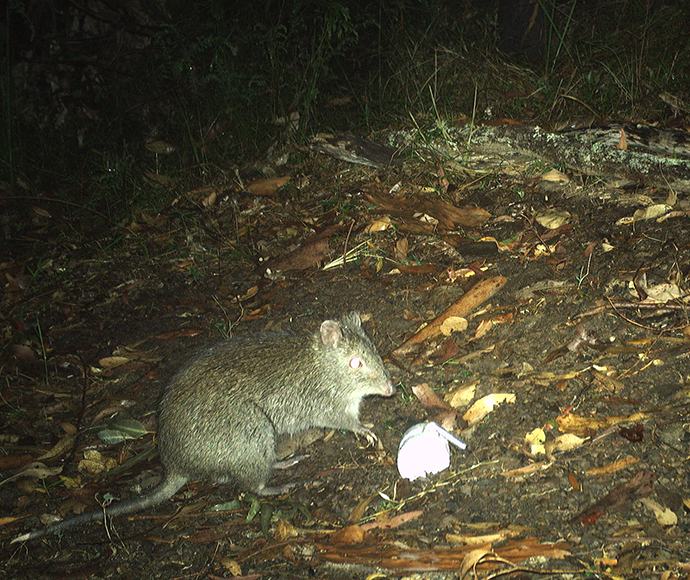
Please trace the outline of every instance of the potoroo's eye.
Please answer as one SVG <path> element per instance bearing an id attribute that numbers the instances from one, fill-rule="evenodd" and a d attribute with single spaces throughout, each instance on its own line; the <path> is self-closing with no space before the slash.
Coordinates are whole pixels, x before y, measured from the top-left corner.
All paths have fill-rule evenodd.
<path id="1" fill-rule="evenodd" d="M 349 365 L 352 369 L 356 369 L 359 368 L 363 366 L 363 361 L 358 357 L 354 357 L 349 360 Z"/>

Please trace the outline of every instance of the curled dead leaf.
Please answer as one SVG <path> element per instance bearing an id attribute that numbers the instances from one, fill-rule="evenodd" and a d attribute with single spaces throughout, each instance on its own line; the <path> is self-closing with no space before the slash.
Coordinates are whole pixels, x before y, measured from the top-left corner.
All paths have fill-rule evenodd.
<path id="1" fill-rule="evenodd" d="M 557 170 L 554 168 L 541 175 L 540 180 L 556 183 L 566 183 L 570 182 L 570 178 L 564 173 Z"/>
<path id="2" fill-rule="evenodd" d="M 350 525 L 336 531 L 330 535 L 329 540 L 330 543 L 346 544 L 350 545 L 357 544 L 364 542 L 366 535 L 365 531 L 358 525 Z"/>
<path id="3" fill-rule="evenodd" d="M 76 440 L 76 435 L 69 433 L 61 437 L 61 438 L 50 450 L 38 458 L 38 460 L 43 460 L 58 456 L 59 456 L 72 449 Z"/>
<path id="4" fill-rule="evenodd" d="M 274 535 L 274 539 L 279 542 L 287 540 L 290 538 L 298 536 L 298 532 L 297 531 L 292 524 L 281 518 L 276 524 Z"/>
<path id="5" fill-rule="evenodd" d="M 118 464 L 114 459 L 103 457 L 101 453 L 94 449 L 84 451 L 84 459 L 81 460 L 78 465 L 78 469 L 83 472 L 93 475 L 97 475 L 115 468 Z"/>
<path id="6" fill-rule="evenodd" d="M 643 498 L 639 501 L 653 512 L 658 523 L 662 526 L 672 526 L 678 524 L 678 519 L 675 513 L 671 510 L 648 498 Z"/>

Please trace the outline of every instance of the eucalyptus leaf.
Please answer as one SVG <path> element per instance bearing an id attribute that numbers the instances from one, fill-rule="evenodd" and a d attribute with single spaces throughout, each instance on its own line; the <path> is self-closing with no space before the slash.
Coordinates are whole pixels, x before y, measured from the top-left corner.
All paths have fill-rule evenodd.
<path id="1" fill-rule="evenodd" d="M 228 502 L 217 504 L 211 507 L 210 510 L 218 512 L 223 511 L 230 511 L 238 509 L 241 505 L 239 499 L 235 499 Z"/>
<path id="2" fill-rule="evenodd" d="M 271 521 L 274 511 L 274 506 L 268 503 L 264 503 L 261 507 L 260 520 L 261 530 L 265 538 L 269 538 L 270 525 Z"/>
<path id="3" fill-rule="evenodd" d="M 246 522 L 250 523 L 259 512 L 261 508 L 261 504 L 257 497 L 252 497 L 250 507 L 247 514 L 246 518 Z"/>
<path id="4" fill-rule="evenodd" d="M 140 421 L 132 419 L 116 419 L 109 424 L 110 428 L 121 432 L 126 439 L 135 439 L 140 438 L 148 434 L 148 431 Z"/>
<path id="5" fill-rule="evenodd" d="M 120 431 L 112 429 L 103 429 L 97 433 L 100 440 L 107 445 L 112 445 L 123 442 L 125 440 L 125 436 Z"/>

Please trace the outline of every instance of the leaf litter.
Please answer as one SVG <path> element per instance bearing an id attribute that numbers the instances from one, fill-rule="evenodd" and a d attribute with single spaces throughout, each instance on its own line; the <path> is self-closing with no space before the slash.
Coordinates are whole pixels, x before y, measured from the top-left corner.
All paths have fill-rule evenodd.
<path id="1" fill-rule="evenodd" d="M 25 466 L 2 480 L 5 514 L 0 531 L 9 539 L 30 519 L 53 513 L 79 496 L 94 508 L 93 493 L 131 496 L 138 480 L 155 471 L 152 412 L 161 387 L 179 359 L 195 348 L 228 335 L 271 327 L 307 327 L 314 319 L 356 307 L 368 314 L 375 341 L 397 369 L 400 396 L 393 402 L 371 401 L 363 415 L 382 439 L 383 450 L 371 450 L 340 433 L 326 434 L 308 445 L 310 459 L 295 467 L 305 484 L 287 498 L 243 500 L 224 513 L 202 508 L 237 496 L 235 490 L 194 483 L 178 500 L 191 509 L 161 529 L 165 517 L 143 513 L 112 523 L 114 531 L 139 534 L 137 542 L 176 546 L 180 560 L 202 569 L 211 560 L 213 576 L 289 569 L 291 577 L 307 577 L 307 566 L 365 564 L 391 573 L 436 572 L 487 577 L 491 572 L 612 574 L 627 558 L 622 542 L 645 543 L 646 552 L 638 552 L 638 570 L 656 570 L 660 551 L 670 555 L 662 564 L 668 572 L 683 570 L 690 490 L 686 475 L 690 372 L 687 312 L 688 220 L 662 220 L 677 203 L 650 190 L 649 212 L 633 214 L 592 185 L 553 176 L 554 187 L 580 187 L 580 198 L 551 192 L 548 198 L 529 185 L 519 197 L 520 175 L 494 180 L 490 200 L 477 189 L 450 187 L 464 177 L 435 166 L 442 185 L 437 191 L 384 171 L 376 184 L 366 168 L 350 173 L 351 184 L 336 195 L 280 177 L 234 192 L 233 204 L 225 204 L 228 187 L 191 192 L 199 226 L 183 234 L 174 213 L 135 214 L 120 247 L 96 260 L 82 257 L 89 245 L 59 246 L 40 276 L 28 277 L 18 262 L 5 265 L 2 321 L 7 348 L 3 350 L 3 372 L 13 389 L 4 394 L 8 457 Z M 407 426 L 433 418 L 468 442 L 468 453 L 453 453 L 450 469 L 420 482 L 401 480 L 394 469 L 397 444 Z M 82 570 L 140 568 L 123 550 L 103 560 L 96 549 L 84 548 L 93 558 L 83 560 Z M 156 345 L 142 357 L 119 349 L 136 337 Z M 82 540 L 114 541 L 95 526 L 75 533 Z M 196 545 L 209 544 L 210 560 L 184 544 L 184 536 Z M 40 312 L 40 327 L 15 308 L 21 300 L 25 312 Z M 58 357 L 65 353 L 79 356 L 81 367 Z M 63 281 L 52 276 L 60 268 L 70 270 Z M 79 425 L 78 437 L 59 425 Z M 45 547 L 35 546 L 31 558 L 41 558 Z M 157 252 L 138 253 L 146 242 Z M 54 296 L 61 308 L 46 308 Z"/>

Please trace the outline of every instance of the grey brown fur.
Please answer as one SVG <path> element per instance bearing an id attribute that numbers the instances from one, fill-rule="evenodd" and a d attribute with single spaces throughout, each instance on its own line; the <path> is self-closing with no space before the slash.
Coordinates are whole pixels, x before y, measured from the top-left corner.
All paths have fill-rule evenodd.
<path id="1" fill-rule="evenodd" d="M 360 317 L 354 312 L 338 320 L 326 320 L 315 333 L 266 332 L 229 339 L 197 353 L 170 381 L 161 400 L 158 416 L 159 452 L 164 471 L 161 482 L 145 495 L 108 507 L 105 512 L 110 517 L 142 510 L 167 500 L 189 481 L 202 480 L 236 484 L 240 488 L 264 495 L 285 492 L 290 486 L 273 488 L 266 485 L 276 461 L 275 444 L 277 434 L 292 434 L 313 427 L 344 429 L 364 435 L 370 441 L 376 440 L 374 434 L 359 422 L 359 409 L 362 399 L 369 395 L 391 396 L 395 390 L 376 349 L 361 327 Z M 104 519 L 104 511 L 93 511 L 15 538 L 12 542 L 26 541 L 48 534 L 57 534 L 92 521 Z"/>

